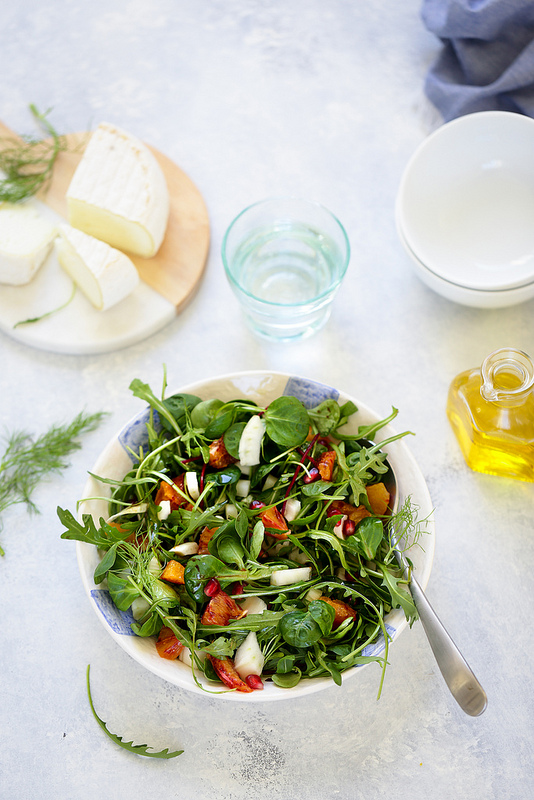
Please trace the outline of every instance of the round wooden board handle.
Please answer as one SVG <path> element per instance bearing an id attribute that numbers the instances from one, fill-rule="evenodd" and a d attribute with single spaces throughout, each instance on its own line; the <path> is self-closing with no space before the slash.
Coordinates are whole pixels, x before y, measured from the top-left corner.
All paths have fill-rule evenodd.
<path id="1" fill-rule="evenodd" d="M 178 311 L 191 299 L 198 287 L 205 269 L 210 243 L 210 230 L 208 212 L 201 193 L 188 176 L 168 158 L 157 150 L 149 146 L 160 165 L 166 178 L 170 197 L 170 211 L 168 225 L 164 240 L 157 254 L 148 260 L 128 253 L 138 270 L 141 279 L 174 305 Z M 39 199 L 67 220 L 66 192 L 90 135 L 86 132 L 66 135 L 68 149 L 58 154 L 54 168 L 53 177 L 47 191 L 38 195 Z M 20 138 L 0 122 L 0 137 Z"/>

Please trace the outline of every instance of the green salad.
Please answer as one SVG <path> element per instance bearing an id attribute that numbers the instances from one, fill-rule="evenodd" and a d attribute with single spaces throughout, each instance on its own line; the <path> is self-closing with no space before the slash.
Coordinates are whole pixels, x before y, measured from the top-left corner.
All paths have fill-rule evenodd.
<path id="1" fill-rule="evenodd" d="M 294 396 L 279 396 L 264 408 L 247 399 L 218 400 L 180 393 L 158 398 L 147 384 L 135 379 L 129 389 L 148 404 L 147 445 L 132 453 L 132 469 L 119 481 L 93 476 L 111 487 L 108 517 L 97 522 L 88 514 L 79 521 L 67 510 L 57 508 L 65 529 L 61 538 L 79 540 L 97 547 L 102 556 L 94 573 L 94 582 L 107 590 L 117 609 L 133 613 L 132 632 L 151 639 L 163 659 L 178 659 L 190 665 L 196 682 L 208 691 L 255 692 L 269 680 L 279 687 L 292 688 L 301 680 L 328 676 L 340 685 L 344 670 L 376 660 L 385 672 L 389 637 L 384 618 L 392 608 L 402 608 L 410 625 L 417 615 L 407 584 L 395 558 L 390 530 L 399 536 L 417 528 L 416 513 L 409 500 L 392 516 L 386 455 L 381 448 L 407 432 L 373 445 L 375 434 L 398 414 L 394 408 L 388 418 L 348 435 L 346 424 L 357 411 L 356 405 L 329 399 L 310 409 Z M 383 636 L 384 647 L 368 648 Z"/>

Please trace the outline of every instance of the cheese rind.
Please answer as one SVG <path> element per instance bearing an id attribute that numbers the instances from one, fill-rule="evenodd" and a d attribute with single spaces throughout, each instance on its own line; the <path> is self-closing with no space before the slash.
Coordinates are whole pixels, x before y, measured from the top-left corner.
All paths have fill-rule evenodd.
<path id="1" fill-rule="evenodd" d="M 56 233 L 56 226 L 50 221 L 39 213 L 32 205 L 20 204 L 0 203 L 0 283 L 12 285 L 23 285 L 29 283 L 33 278 L 50 253 Z"/>
<path id="2" fill-rule="evenodd" d="M 57 250 L 58 260 L 63 269 L 67 272 L 93 305 L 99 310 L 106 310 L 119 302 L 131 293 L 139 283 L 139 276 L 133 263 L 127 255 L 105 243 L 81 231 L 66 225 L 60 225 L 58 229 L 60 235 L 57 241 Z"/>
<path id="3" fill-rule="evenodd" d="M 160 166 L 153 154 L 142 142 L 124 131 L 104 121 L 95 130 L 77 167 L 66 194 L 70 225 L 75 227 L 119 249 L 147 258 L 154 256 L 161 246 L 167 226 L 169 213 L 169 193 L 165 178 Z"/>

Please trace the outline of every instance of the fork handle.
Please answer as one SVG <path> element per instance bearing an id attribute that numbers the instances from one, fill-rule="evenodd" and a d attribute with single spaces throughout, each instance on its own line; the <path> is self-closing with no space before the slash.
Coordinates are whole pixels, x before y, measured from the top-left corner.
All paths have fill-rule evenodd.
<path id="1" fill-rule="evenodd" d="M 484 711 L 487 705 L 487 697 L 484 690 L 438 617 L 417 580 L 411 575 L 410 590 L 422 624 L 442 675 L 453 696 L 464 712 L 472 716 L 478 716 Z"/>

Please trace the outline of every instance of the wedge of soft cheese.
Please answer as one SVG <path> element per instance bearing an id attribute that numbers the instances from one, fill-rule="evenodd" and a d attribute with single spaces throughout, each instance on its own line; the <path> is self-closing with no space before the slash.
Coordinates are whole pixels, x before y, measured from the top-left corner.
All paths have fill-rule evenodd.
<path id="1" fill-rule="evenodd" d="M 154 256 L 162 243 L 168 222 L 169 210 L 169 193 L 164 175 L 155 157 L 141 141 L 108 123 L 101 123 L 92 135 L 67 190 L 68 217 L 71 225 L 119 249 L 147 258 Z"/>
<path id="2" fill-rule="evenodd" d="M 57 252 L 59 263 L 95 307 L 99 310 L 105 310 L 113 306 L 126 297 L 135 289 L 139 282 L 139 277 L 135 266 L 128 256 L 104 242 L 67 225 L 60 225 L 58 229 Z"/>
<path id="3" fill-rule="evenodd" d="M 21 204 L 0 203 L 0 283 L 15 285 L 22 285 L 30 282 L 49 254 L 56 234 L 56 226 L 31 205 Z"/>

